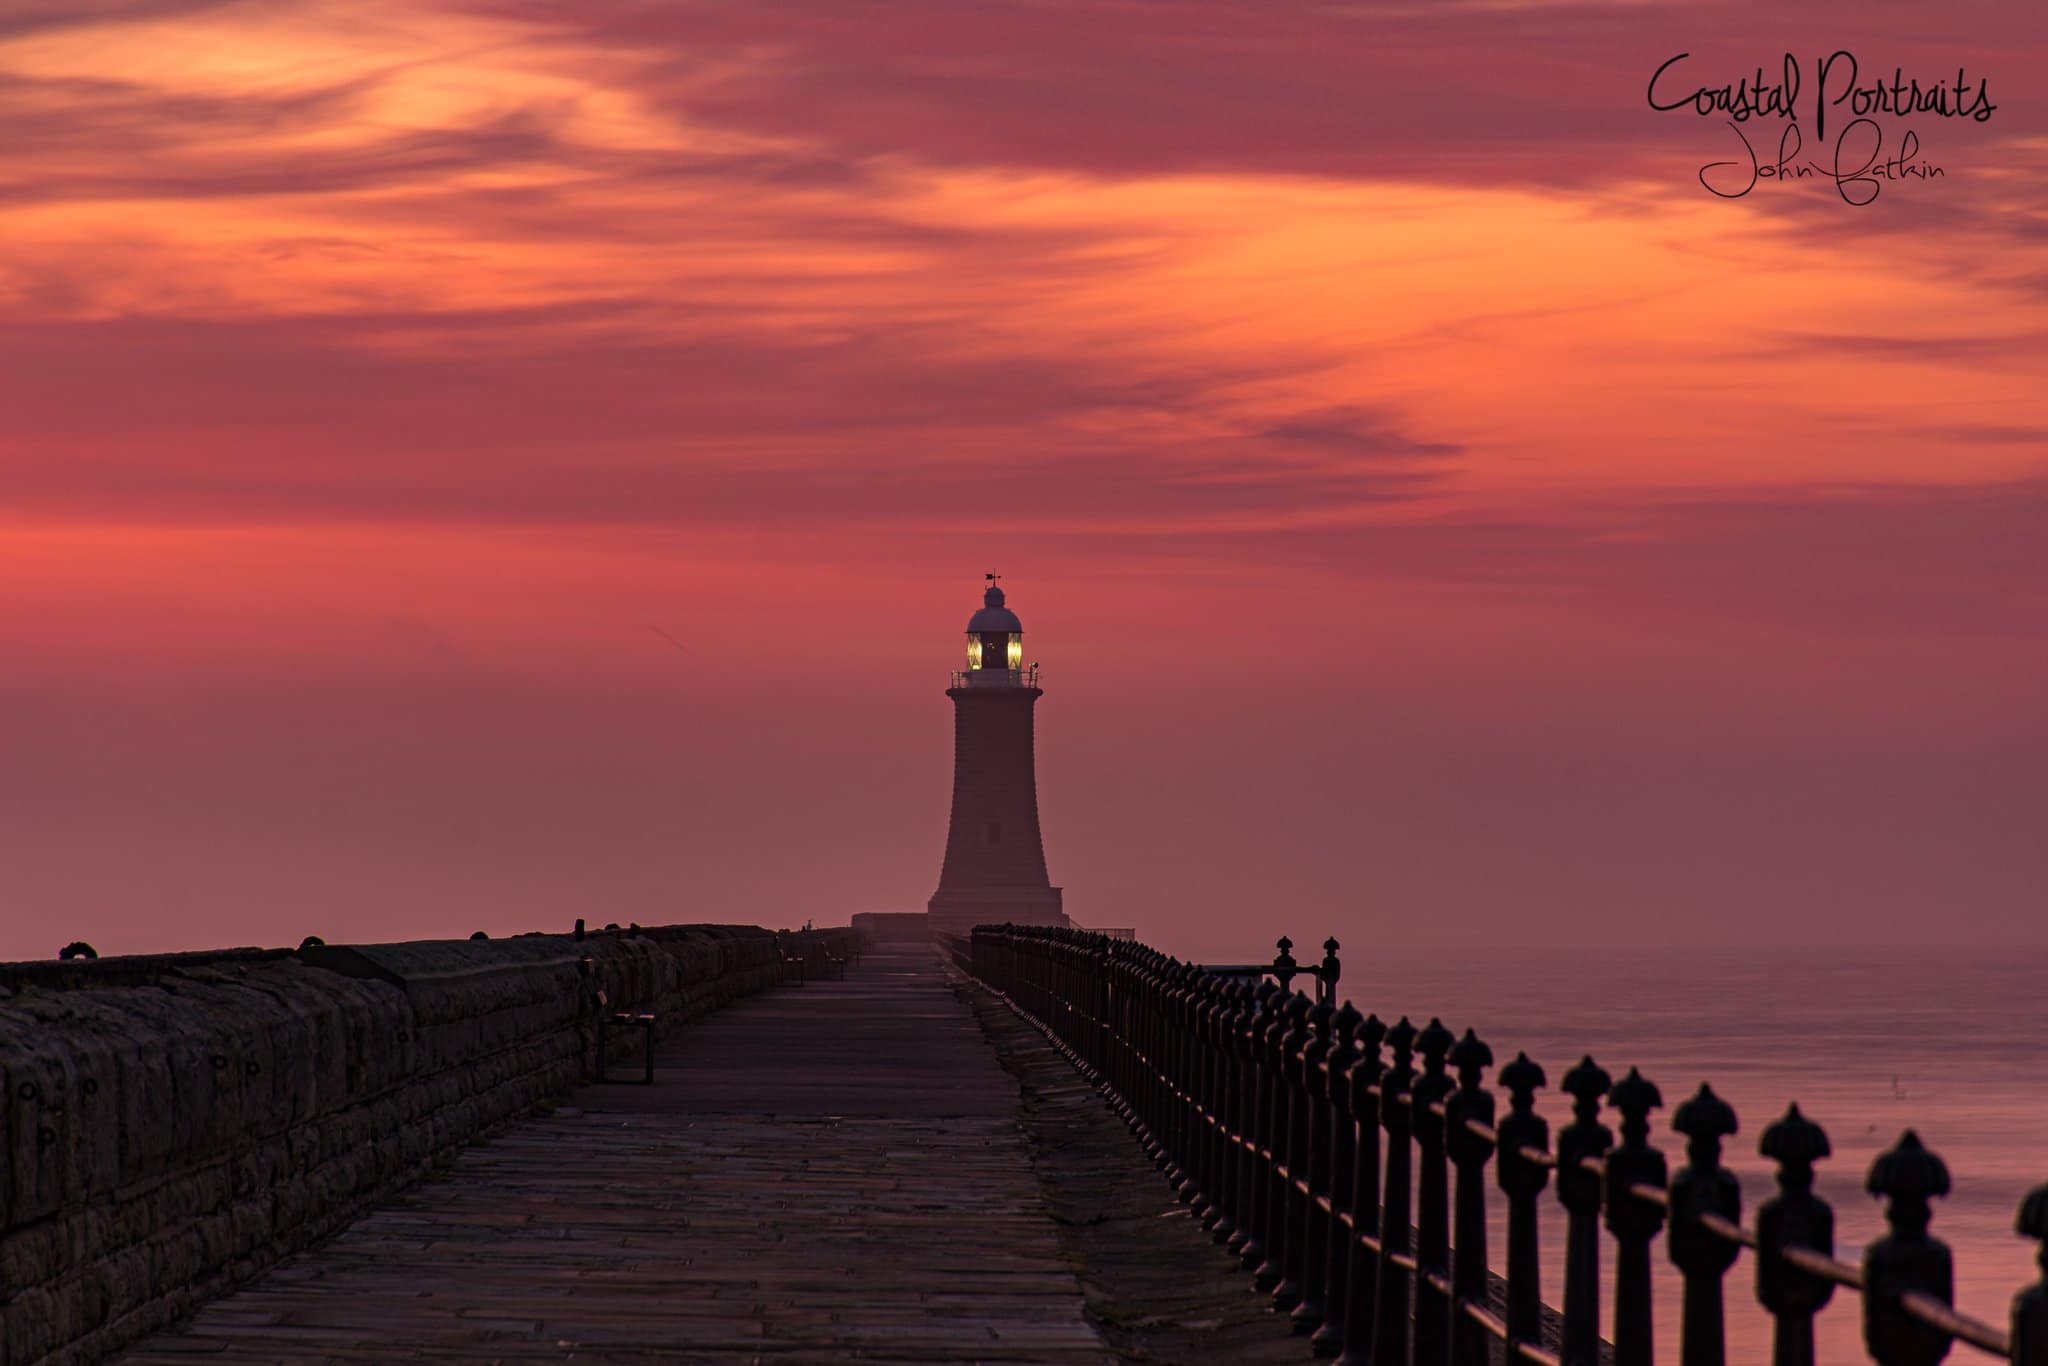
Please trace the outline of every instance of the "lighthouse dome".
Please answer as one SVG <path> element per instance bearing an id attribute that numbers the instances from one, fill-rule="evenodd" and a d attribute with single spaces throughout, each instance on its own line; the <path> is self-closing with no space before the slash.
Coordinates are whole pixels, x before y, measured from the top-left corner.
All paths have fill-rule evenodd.
<path id="1" fill-rule="evenodd" d="M 985 592 L 983 608 L 972 615 L 966 629 L 970 633 L 1018 633 L 1022 631 L 1021 623 L 1015 614 L 1005 607 L 1005 596 L 1000 587 L 991 585 Z"/>

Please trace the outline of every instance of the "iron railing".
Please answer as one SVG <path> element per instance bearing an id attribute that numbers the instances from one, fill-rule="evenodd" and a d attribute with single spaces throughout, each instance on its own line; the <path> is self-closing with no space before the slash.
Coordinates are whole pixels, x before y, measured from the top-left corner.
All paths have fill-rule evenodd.
<path id="1" fill-rule="evenodd" d="M 1034 663 L 1026 667 L 1016 668 L 985 668 L 951 671 L 949 687 L 954 688 L 981 688 L 986 687 L 1035 688 L 1039 686 L 1039 665 Z"/>
<path id="2" fill-rule="evenodd" d="M 1223 976 L 1140 945 L 1064 928 L 979 927 L 968 954 L 972 973 L 1029 1018 L 1115 1105 L 1206 1227 L 1232 1250 L 1319 1353 L 1356 1365 L 1483 1366 L 1497 1358 L 1540 1366 L 1594 1366 L 1599 1359 L 1601 1216 L 1617 1250 L 1611 1345 L 1616 1366 L 1648 1366 L 1652 1359 L 1651 1245 L 1668 1222 L 1667 1253 L 1682 1275 L 1681 1358 L 1685 1366 L 1725 1366 L 1723 1278 L 1745 1249 L 1754 1255 L 1757 1298 L 1774 1320 L 1774 1366 L 1813 1366 L 1815 1318 L 1839 1286 L 1860 1292 L 1865 1346 L 1879 1366 L 1934 1366 L 1958 1341 L 2021 1366 L 2048 1366 L 2048 1247 L 2042 1280 L 2015 1296 L 2009 1332 L 1954 1311 L 1950 1250 L 1928 1232 L 1931 1198 L 1948 1192 L 1946 1166 L 1909 1130 L 1869 1168 L 1866 1189 L 1887 1198 L 1888 1234 L 1868 1245 L 1858 1266 L 1834 1258 L 1832 1208 L 1813 1192 L 1813 1164 L 1829 1152 L 1827 1135 L 1793 1106 L 1763 1132 L 1759 1150 L 1778 1165 L 1778 1191 L 1742 1226 L 1739 1183 L 1719 1159 L 1736 1114 L 1705 1085 L 1672 1115 L 1688 1161 L 1674 1176 L 1650 1138 L 1659 1090 L 1633 1069 L 1617 1083 L 1588 1056 L 1561 1078 L 1574 1110 L 1554 1145 L 1533 1096 L 1547 1081 L 1542 1067 L 1521 1054 L 1498 1074 L 1511 1099 L 1503 1117 L 1482 1080 L 1492 1052 L 1470 1029 L 1459 1039 L 1434 1018 L 1421 1031 L 1259 981 Z M 1554 1173 L 1567 1220 L 1561 1338 L 1546 1347 L 1539 1276 L 1538 1198 Z M 1485 1167 L 1495 1159 L 1495 1181 L 1507 1200 L 1505 1302 L 1497 1313 L 1489 1296 Z M 2021 1203 L 2017 1231 L 2048 1240 L 2048 1184 Z M 1620 1142 L 1600 1119 L 1603 1098 L 1620 1116 Z"/>

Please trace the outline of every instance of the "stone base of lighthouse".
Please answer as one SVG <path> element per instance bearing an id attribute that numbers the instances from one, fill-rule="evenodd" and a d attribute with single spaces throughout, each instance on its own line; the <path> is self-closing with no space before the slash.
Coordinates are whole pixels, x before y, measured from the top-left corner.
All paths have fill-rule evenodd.
<path id="1" fill-rule="evenodd" d="M 930 927 L 935 935 L 967 935 L 976 925 L 999 924 L 1067 926 L 1071 923 L 1063 912 L 1061 888 L 1023 888 L 1013 891 L 940 892 L 927 904 Z"/>

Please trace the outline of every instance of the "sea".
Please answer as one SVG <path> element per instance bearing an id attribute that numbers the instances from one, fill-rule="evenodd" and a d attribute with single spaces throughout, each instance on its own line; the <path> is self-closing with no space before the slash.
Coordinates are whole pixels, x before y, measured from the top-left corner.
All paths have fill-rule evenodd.
<path id="1" fill-rule="evenodd" d="M 1344 951 L 1340 996 L 1390 1022 L 1404 1014 L 1420 1027 L 1435 1015 L 1457 1032 L 1474 1027 L 1502 1065 L 1523 1050 L 1544 1067 L 1550 1083 L 1538 1106 L 1556 1132 L 1569 1118 L 1569 1102 L 1555 1088 L 1566 1070 L 1588 1054 L 1618 1080 L 1633 1066 L 1659 1087 L 1665 1106 L 1654 1117 L 1654 1138 L 1674 1171 L 1685 1162 L 1683 1137 L 1670 1130 L 1670 1115 L 1703 1081 L 1735 1108 L 1741 1131 L 1725 1143 L 1724 1162 L 1742 1181 L 1744 1223 L 1774 1190 L 1773 1167 L 1756 1152 L 1761 1132 L 1793 1102 L 1828 1132 L 1833 1156 L 1820 1164 L 1817 1191 L 1835 1207 L 1838 1258 L 1855 1263 L 1864 1244 L 1885 1232 L 1879 1202 L 1862 1188 L 1871 1160 L 1910 1128 L 1947 1163 L 1953 1190 L 1936 1204 L 1931 1231 L 1953 1250 L 1957 1308 L 2005 1329 L 2014 1292 L 2038 1278 L 2038 1245 L 2015 1234 L 2015 1212 L 2026 1191 L 2048 1179 L 2048 950 L 2000 947 L 1544 951 L 1429 953 L 1360 948 Z M 1726 1280 L 1730 1362 L 1768 1362 L 1771 1322 L 1754 1297 L 1754 1261 L 1746 1251 Z M 1857 1293 L 1839 1289 L 1818 1322 L 1820 1362 L 1866 1362 Z M 1660 1236 L 1656 1249 L 1658 1358 L 1675 1363 L 1681 1285 Z M 1560 1303 L 1564 1220 L 1551 1187 L 1543 1196 L 1544 1299 Z M 1499 1271 L 1504 1254 L 1504 1203 L 1490 1184 L 1491 1261 Z M 1613 1242 L 1603 1231 L 1603 1335 L 1611 1336 Z M 1959 1343 L 1950 1361 L 1992 1360 Z M 1374 937 L 1339 929 L 1347 944 L 1365 946 Z"/>

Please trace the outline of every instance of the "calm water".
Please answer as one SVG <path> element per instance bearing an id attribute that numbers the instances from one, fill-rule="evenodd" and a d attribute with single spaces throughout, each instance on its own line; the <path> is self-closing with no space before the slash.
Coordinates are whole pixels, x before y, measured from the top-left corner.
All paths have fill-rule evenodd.
<path id="1" fill-rule="evenodd" d="M 1936 1205 L 1933 1230 L 1954 1249 L 1959 1308 L 2003 1328 L 2014 1291 L 2037 1277 L 2033 1245 L 2014 1234 L 2013 1218 L 2022 1194 L 2048 1174 L 2048 957 L 2039 950 L 1849 950 L 1786 956 L 1717 952 L 1526 955 L 1495 962 L 1346 952 L 1342 994 L 1389 1021 L 1406 1012 L 1419 1027 L 1433 1013 L 1454 1029 L 1476 1028 L 1502 1064 L 1522 1049 L 1544 1066 L 1552 1085 L 1540 1107 L 1556 1132 L 1570 1114 L 1554 1087 L 1571 1064 L 1589 1052 L 1618 1080 L 1632 1064 L 1659 1086 L 1667 1107 L 1654 1116 L 1656 1141 L 1674 1170 L 1683 1163 L 1683 1139 L 1669 1129 L 1670 1112 L 1704 1080 L 1736 1109 L 1742 1131 L 1727 1143 L 1728 1166 L 1742 1179 L 1745 1223 L 1774 1188 L 1770 1166 L 1755 1151 L 1761 1130 L 1792 1101 L 1829 1133 L 1834 1156 L 1821 1164 L 1820 1192 L 1837 1210 L 1837 1255 L 1852 1262 L 1883 1227 L 1879 1204 L 1861 1188 L 1871 1158 L 1910 1126 L 1949 1166 L 1954 1192 Z M 1769 1320 L 1753 1299 L 1753 1263 L 1747 1253 L 1729 1274 L 1731 1362 L 1768 1361 Z M 1858 1296 L 1840 1291 L 1821 1317 L 1822 1361 L 1862 1361 Z M 1675 1362 L 1679 1283 L 1659 1240 L 1659 1357 Z M 1545 1192 L 1545 1298 L 1556 1304 L 1561 1288 L 1562 1219 L 1552 1192 Z M 1498 1269 L 1504 1245 L 1497 1220 L 1490 1251 Z M 1960 1347 L 1951 1360 L 1990 1360 Z M 1611 1285 L 1602 1301 L 1603 1323 L 1611 1321 Z M 1604 1241 L 1603 1259 L 1611 1272 L 1612 1241 Z"/>

